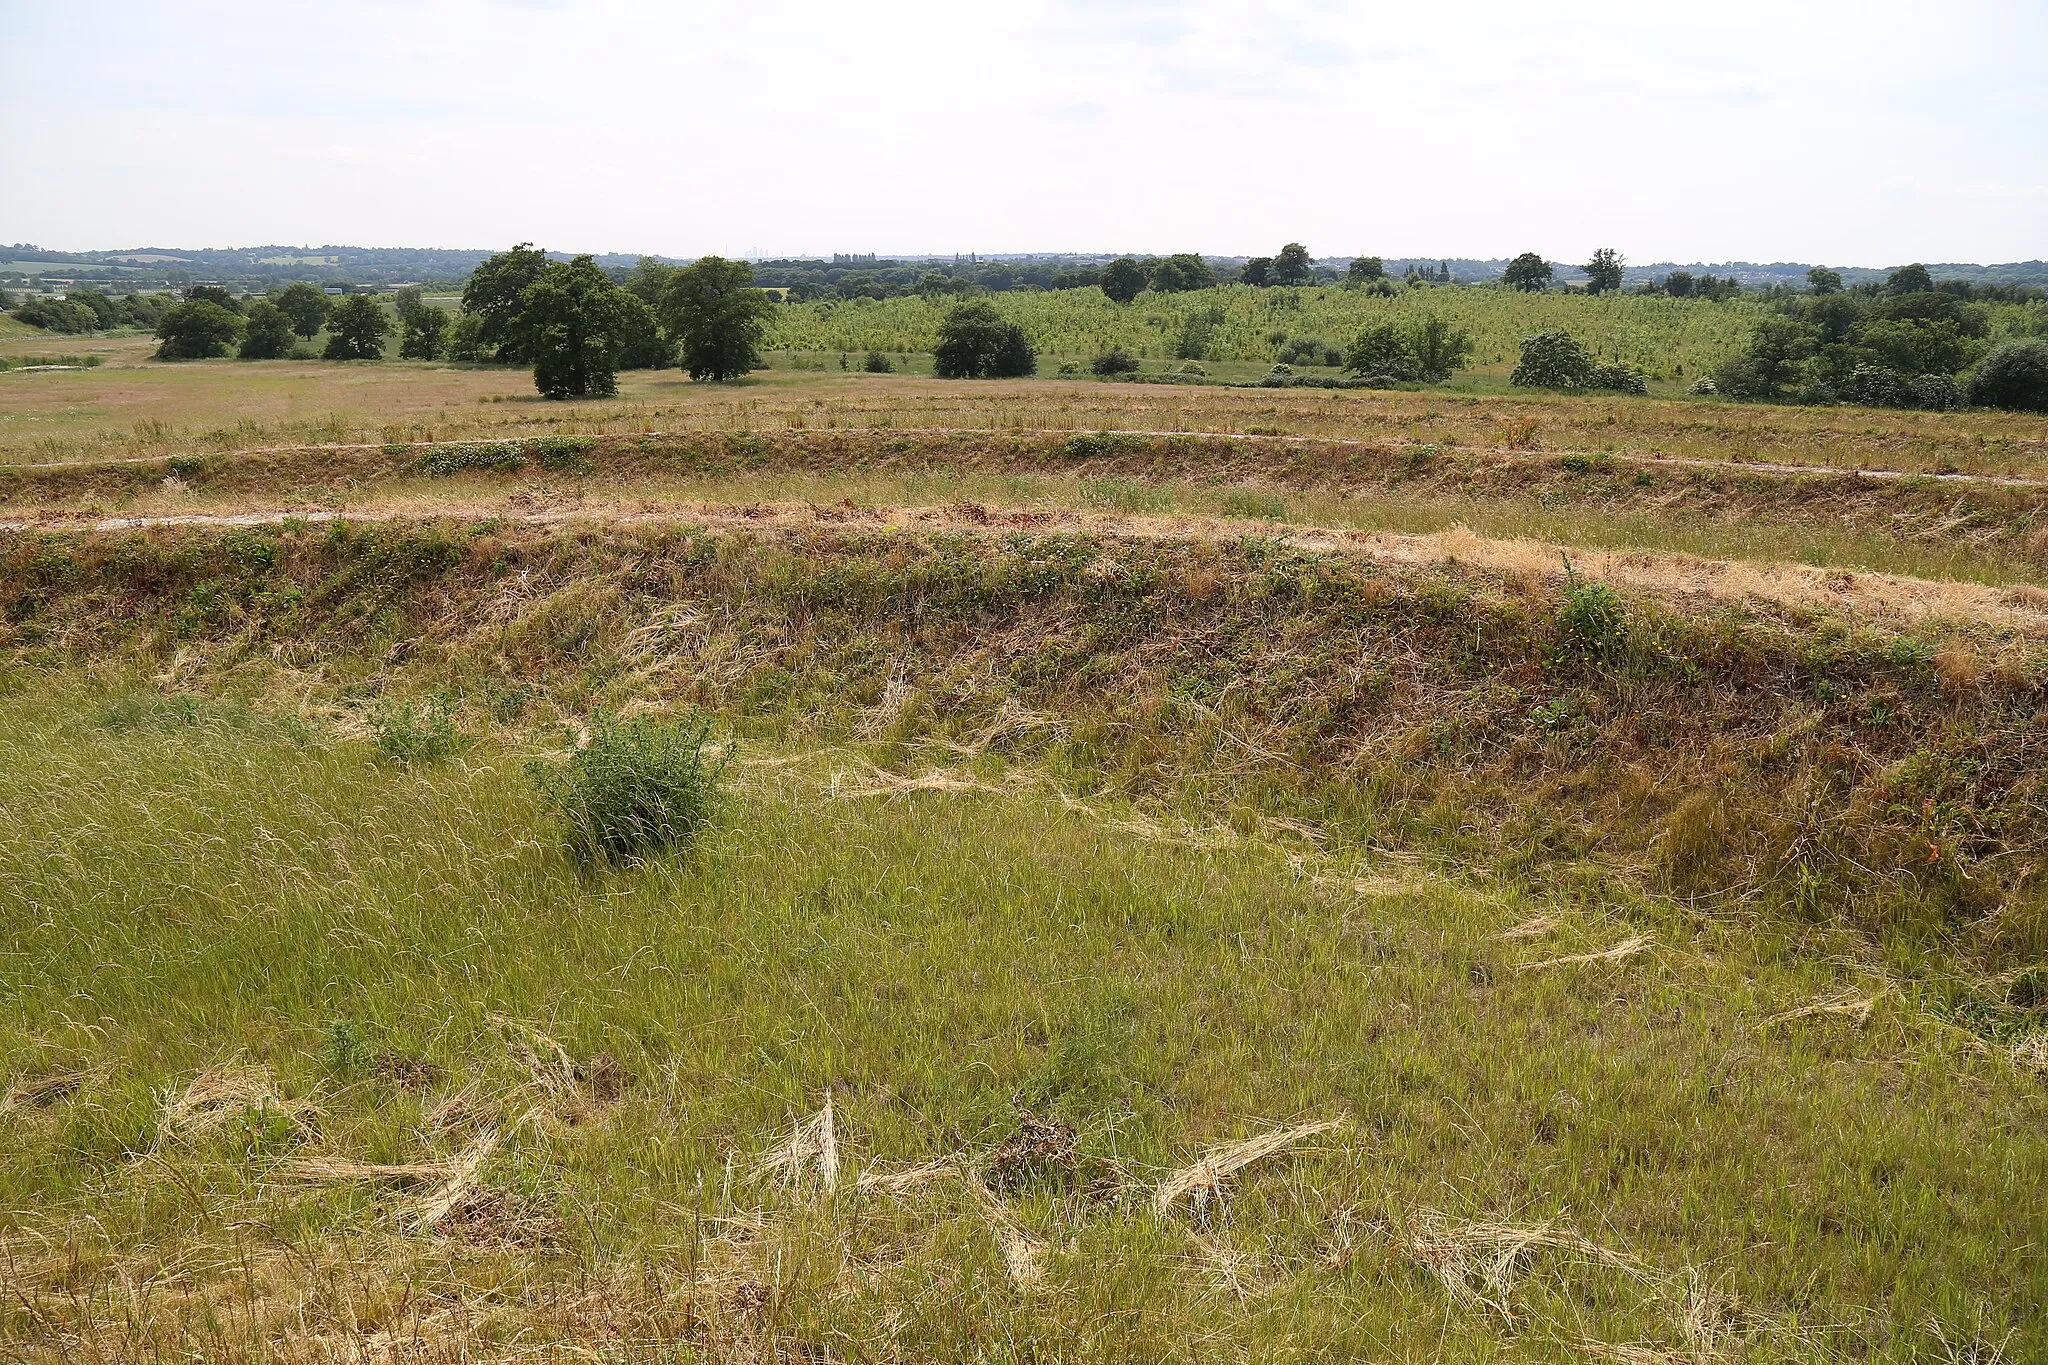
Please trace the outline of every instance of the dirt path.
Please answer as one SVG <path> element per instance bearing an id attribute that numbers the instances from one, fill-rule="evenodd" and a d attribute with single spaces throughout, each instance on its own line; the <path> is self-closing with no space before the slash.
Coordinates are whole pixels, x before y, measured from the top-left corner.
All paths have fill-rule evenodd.
<path id="1" fill-rule="evenodd" d="M 1160 541 L 1214 542 L 1252 536 L 1276 537 L 1300 549 L 1399 566 L 1454 564 L 1548 579 L 1563 577 L 1566 556 L 1577 575 L 1675 599 L 1708 599 L 1849 612 L 1897 626 L 1922 621 L 1976 622 L 2030 637 L 2048 637 L 2048 591 L 2025 586 L 2005 588 L 1777 563 L 1715 560 L 1686 554 L 1585 550 L 1535 540 L 1484 538 L 1461 526 L 1429 535 L 1313 527 L 1189 514 L 1135 515 L 1083 510 L 1019 510 L 964 504 L 878 508 L 792 503 L 731 504 L 684 501 L 634 509 L 581 507 L 572 496 L 561 504 L 445 501 L 356 512 L 274 510 L 102 518 L 54 517 L 0 521 L 0 531 L 79 530 L 112 533 L 179 527 L 249 527 L 295 520 L 317 523 L 339 520 L 383 522 L 491 518 L 526 526 L 683 524 L 773 532 L 875 530 L 996 536 L 1061 533 Z"/>
<path id="2" fill-rule="evenodd" d="M 1459 446 L 1459 453 L 1512 460 L 1609 459 L 1673 467 L 1791 475 L 1829 474 L 1881 480 L 1925 479 L 1946 484 L 2015 488 L 2048 488 L 2048 478 L 1892 469 L 1848 468 L 1836 465 L 1737 460 L 1558 448 L 1527 449 L 1507 446 Z M 1250 444 L 1377 447 L 1386 443 L 1364 438 L 1190 430 L 996 427 L 890 427 L 804 428 L 751 434 L 802 438 L 810 436 L 1012 436 L 1065 437 L 1104 434 L 1156 439 L 1177 438 L 1215 439 Z M 309 454 L 383 450 L 383 442 L 308 444 L 301 443 L 202 452 L 209 457 L 224 458 L 302 452 Z M 33 471 L 65 471 L 159 463 L 177 452 L 158 455 L 26 463 L 5 467 Z M 595 437 L 601 440 L 677 440 L 729 433 L 721 429 L 686 429 L 679 431 L 610 432 Z M 539 439 L 542 433 L 473 436 L 440 441 L 400 443 L 417 450 Z"/>

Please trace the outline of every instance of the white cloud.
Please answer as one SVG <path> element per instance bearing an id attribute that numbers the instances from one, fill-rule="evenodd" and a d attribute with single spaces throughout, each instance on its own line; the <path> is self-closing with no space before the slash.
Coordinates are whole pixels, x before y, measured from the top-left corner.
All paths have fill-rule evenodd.
<path id="1" fill-rule="evenodd" d="M 2048 46 L 2048 17 L 2036 0 L 1956 0 L 1939 13 L 1897 0 L 1730 0 L 1712 9 L 1617 0 L 1450 0 L 1433 7 L 1345 1 L 945 4 L 924 1 L 636 5 L 614 0 L 460 0 L 289 7 L 230 0 L 175 7 L 114 0 L 96 10 L 91 44 L 50 8 L 15 15 L 0 116 L 16 133 L 0 183 L 0 239 L 86 247 L 304 242 L 489 246 L 529 238 L 562 248 L 609 250 L 1259 250 L 1299 238 L 1318 251 L 1502 255 L 1529 248 L 1569 260 L 1611 242 L 1635 259 L 2007 259 L 2048 255 L 2048 98 L 2032 65 Z"/>

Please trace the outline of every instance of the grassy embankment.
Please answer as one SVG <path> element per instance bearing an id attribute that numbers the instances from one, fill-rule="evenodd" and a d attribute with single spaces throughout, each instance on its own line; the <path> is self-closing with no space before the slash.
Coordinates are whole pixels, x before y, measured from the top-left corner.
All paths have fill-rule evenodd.
<path id="1" fill-rule="evenodd" d="M 2039 1060 L 2033 663 L 1989 637 L 1914 638 L 1748 611 L 1694 619 L 1457 570 L 1387 574 L 1254 541 L 1205 548 L 1045 539 L 722 536 L 653 527 L 605 536 L 418 527 L 17 540 L 5 573 L 14 667 L 0 739 L 5 976 L 7 1334 L 30 1351 L 328 1358 L 361 1349 L 485 1356 L 554 1342 L 687 1357 L 1308 1358 L 1333 1350 L 1397 1358 L 1900 1359 L 2041 1343 L 2048 1273 L 2032 1191 L 2048 1173 Z M 593 877 L 568 864 L 519 769 L 594 705 L 676 705 L 712 705 L 746 738 L 735 802 L 699 851 Z M 367 744 L 379 697 L 449 695 L 475 743 L 446 765 L 400 770 Z M 1298 1123 L 1343 1120 L 1230 1176 L 1217 1199 L 1157 1201 L 1161 1182 L 1212 1145 Z M 807 1144 L 795 1180 L 761 1162 L 831 1095 L 836 1176 Z"/>

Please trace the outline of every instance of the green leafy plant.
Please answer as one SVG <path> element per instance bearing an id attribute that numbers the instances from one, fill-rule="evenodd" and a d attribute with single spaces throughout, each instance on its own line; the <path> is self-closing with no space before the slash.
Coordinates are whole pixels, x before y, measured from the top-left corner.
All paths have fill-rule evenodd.
<path id="1" fill-rule="evenodd" d="M 1564 562 L 1566 577 L 1558 619 L 1561 654 L 1567 657 L 1607 661 L 1618 657 L 1628 644 L 1628 626 L 1626 610 L 1619 596 L 1607 585 L 1581 579 L 1567 557 Z"/>
<path id="2" fill-rule="evenodd" d="M 698 712 L 677 720 L 636 719 L 624 722 L 601 712 L 591 718 L 588 741 L 562 764 L 534 763 L 529 770 L 544 799 L 560 821 L 569 853 L 580 863 L 632 864 L 659 850 L 691 840 L 713 818 L 730 749 L 718 750 L 710 743 L 711 718 Z"/>
<path id="3" fill-rule="evenodd" d="M 446 759 L 460 748 L 462 738 L 455 726 L 452 706 L 444 697 L 434 696 L 419 704 L 409 700 L 388 702 L 377 709 L 371 718 L 380 755 L 402 767 L 421 766 Z"/>

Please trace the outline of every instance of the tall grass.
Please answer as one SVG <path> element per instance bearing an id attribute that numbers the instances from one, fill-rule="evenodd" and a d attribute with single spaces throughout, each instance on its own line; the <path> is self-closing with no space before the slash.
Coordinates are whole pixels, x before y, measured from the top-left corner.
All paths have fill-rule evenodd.
<path id="1" fill-rule="evenodd" d="M 0 1232 L 9 1260 L 0 1334 L 30 1353 L 247 1359 L 316 1335 L 339 1350 L 399 1339 L 449 1354 L 560 1342 L 633 1354 L 679 1339 L 717 1360 L 815 1353 L 855 1340 L 872 1359 L 1005 1358 L 1190 1361 L 1326 1354 L 1423 1359 L 1581 1359 L 1603 1344 L 1760 1359 L 1924 1359 L 1943 1338 L 1983 1349 L 2048 1340 L 2048 1267 L 2032 1196 L 2048 1175 L 2034 1084 L 1888 995 L 1864 1028 L 1838 1013 L 1767 1023 L 1795 1007 L 1883 992 L 1874 970 L 1728 917 L 1696 918 L 1651 901 L 1533 902 L 1301 841 L 1143 839 L 1113 806 L 1073 809 L 1025 790 L 829 796 L 846 756 L 784 751 L 736 790 L 736 816 L 690 858 L 586 877 L 562 851 L 516 764 L 497 756 L 405 774 L 336 739 L 308 747 L 206 726 L 107 729 L 77 680 L 47 677 L 0 713 L 0 1074 L 49 1086 L 0 1113 Z M 1154 1185 L 1210 1147 L 1308 1117 L 1347 1124 L 1242 1170 L 1203 1209 L 1154 1210 Z M 348 1164 L 437 1162 L 496 1131 L 463 1215 L 432 1233 L 409 1221 L 419 1193 Z M 835 1188 L 764 1172 L 759 1160 L 832 1095 L 840 1168 Z M 165 1119 L 194 1077 L 225 1064 L 232 1111 L 202 1131 Z M 856 1180 L 939 1159 L 984 1164 L 992 1196 L 945 1172 L 895 1193 Z M 1617 962 L 1524 969 L 1640 936 L 1655 947 Z M 1456 1255 L 1490 1256 L 1534 1233 L 1494 1280 L 1460 1278 Z M 1003 1249 L 1022 1237 L 1041 1278 L 1021 1290 Z M 1055 1163 L 1004 1165 L 1006 1144 Z"/>

